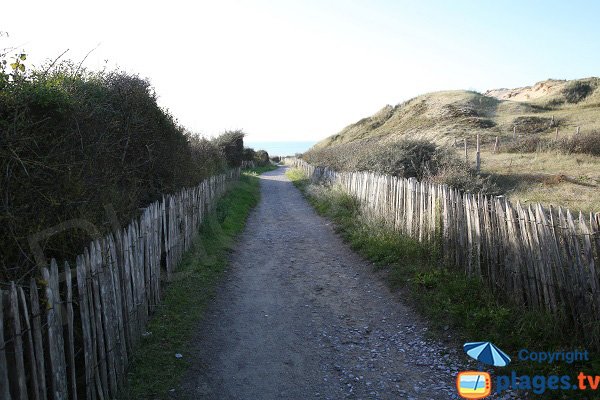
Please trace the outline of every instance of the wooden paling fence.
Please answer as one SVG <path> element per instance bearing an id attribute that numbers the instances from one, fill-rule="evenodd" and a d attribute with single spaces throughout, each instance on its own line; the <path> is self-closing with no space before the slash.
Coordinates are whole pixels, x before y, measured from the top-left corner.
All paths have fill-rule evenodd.
<path id="1" fill-rule="evenodd" d="M 6 290 L 0 289 L 0 399 L 115 399 L 124 381 L 132 351 L 143 334 L 150 314 L 161 301 L 162 281 L 172 279 L 176 267 L 198 233 L 200 225 L 226 189 L 229 182 L 239 178 L 240 169 L 206 179 L 194 188 L 185 189 L 174 195 L 168 195 L 144 209 L 139 218 L 134 220 L 124 229 L 92 242 L 76 259 L 74 267 L 67 263 L 61 266 L 53 259 L 48 267 L 41 268 L 41 277 L 31 279 L 29 285 L 18 285 L 12 282 Z"/>
<path id="2" fill-rule="evenodd" d="M 287 158 L 286 163 L 302 170 L 314 181 L 327 181 L 340 186 L 358 199 L 364 212 L 383 221 L 398 232 L 422 241 L 440 241 L 445 260 L 463 269 L 467 275 L 479 278 L 493 290 L 533 309 L 544 310 L 556 315 L 570 317 L 590 340 L 597 344 L 600 340 L 598 328 L 600 321 L 600 281 L 597 269 L 600 268 L 600 213 L 573 215 L 568 209 L 530 205 L 512 204 L 504 197 L 494 197 L 462 192 L 447 186 L 367 172 L 336 172 L 328 168 L 316 167 L 296 158 Z"/>

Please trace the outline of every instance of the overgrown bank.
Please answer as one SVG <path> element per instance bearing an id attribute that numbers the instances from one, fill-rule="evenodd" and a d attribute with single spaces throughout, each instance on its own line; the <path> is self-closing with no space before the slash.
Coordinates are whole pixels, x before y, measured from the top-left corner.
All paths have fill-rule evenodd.
<path id="1" fill-rule="evenodd" d="M 519 349 L 526 348 L 538 350 L 570 350 L 585 347 L 583 339 L 575 334 L 569 325 L 545 313 L 528 311 L 503 298 L 494 296 L 480 281 L 468 278 L 455 270 L 446 267 L 441 260 L 436 243 L 422 243 L 384 228 L 384 224 L 366 218 L 361 212 L 356 200 L 338 188 L 311 184 L 300 170 L 290 170 L 287 175 L 305 194 L 317 211 L 335 222 L 337 230 L 352 248 L 387 271 L 390 284 L 401 291 L 430 321 L 440 335 L 449 329 L 457 332 L 466 341 L 492 341 L 510 354 L 515 354 Z M 522 373 L 541 374 L 562 374 L 573 375 L 574 371 L 594 372 L 600 368 L 600 363 L 595 359 L 596 349 L 588 349 L 592 352 L 590 364 L 558 364 L 542 366 L 521 363 L 514 357 L 511 367 Z"/>
<path id="2" fill-rule="evenodd" d="M 27 55 L 19 54 L 12 58 L 0 49 L 0 168 L 0 178 L 0 282 L 21 281 L 37 274 L 36 265 L 42 261 L 34 259 L 29 242 L 32 236 L 51 228 L 82 225 L 70 222 L 83 221 L 100 235 L 108 233 L 116 221 L 125 222 L 137 217 L 141 208 L 183 188 L 195 186 L 204 179 L 238 167 L 251 156 L 257 153 L 256 166 L 269 162 L 268 153 L 244 148 L 242 131 L 227 131 L 214 139 L 206 139 L 185 129 L 169 111 L 159 106 L 156 93 L 148 80 L 122 71 L 89 71 L 69 61 L 33 69 L 26 68 Z M 89 231 L 75 228 L 57 228 L 55 232 L 41 237 L 38 243 L 47 259 L 72 260 L 93 238 Z"/>
<path id="3" fill-rule="evenodd" d="M 88 221 L 102 234 L 110 230 L 106 210 L 108 206 L 119 221 L 127 221 L 137 216 L 140 208 L 182 188 L 195 186 L 205 178 L 224 172 L 227 168 L 239 166 L 233 158 L 228 159 L 225 150 L 236 147 L 243 151 L 242 132 L 231 132 L 214 140 L 202 139 L 187 132 L 169 112 L 158 106 L 157 96 L 148 80 L 119 71 L 105 72 L 91 72 L 65 61 L 59 65 L 33 70 L 22 68 L 0 71 L 0 167 L 3 172 L 0 178 L 0 235 L 2 239 L 2 251 L 0 255 L 0 281 L 23 279 L 34 265 L 27 241 L 31 235 L 74 219 Z M 40 243 L 46 257 L 62 260 L 73 259 L 91 239 L 89 233 L 78 229 L 68 229 L 45 238 Z"/>
<path id="4" fill-rule="evenodd" d="M 243 174 L 241 178 L 218 203 L 215 211 L 200 228 L 199 236 L 192 248 L 185 256 L 173 280 L 167 287 L 164 301 L 150 322 L 139 347 L 136 352 L 128 378 L 128 384 L 122 396 L 123 399 L 167 398 L 170 389 L 174 388 L 188 365 L 186 350 L 199 319 L 213 295 L 215 285 L 227 266 L 229 252 L 233 246 L 235 237 L 242 231 L 250 211 L 259 202 L 259 182 L 255 175 L 265 170 L 263 169 L 255 171 L 249 171 Z"/>

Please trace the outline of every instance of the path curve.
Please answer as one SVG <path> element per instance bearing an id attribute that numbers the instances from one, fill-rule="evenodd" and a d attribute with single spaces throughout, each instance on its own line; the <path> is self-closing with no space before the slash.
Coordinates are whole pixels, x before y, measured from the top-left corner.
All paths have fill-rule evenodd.
<path id="1" fill-rule="evenodd" d="M 185 357 L 193 363 L 174 395 L 178 398 L 201 399 L 403 399 L 456 399 L 455 377 L 459 367 L 459 355 L 438 342 L 426 339 L 426 328 L 412 309 L 405 306 L 372 271 L 372 266 L 358 256 L 335 234 L 329 221 L 317 215 L 301 194 L 284 175 L 284 167 L 261 176 L 261 201 L 252 213 L 231 257 L 231 264 L 213 302 L 200 322 L 194 344 Z"/>

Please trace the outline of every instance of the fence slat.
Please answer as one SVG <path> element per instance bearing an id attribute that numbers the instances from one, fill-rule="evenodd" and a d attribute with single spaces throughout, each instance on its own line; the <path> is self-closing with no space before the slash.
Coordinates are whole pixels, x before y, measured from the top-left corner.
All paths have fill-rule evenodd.
<path id="1" fill-rule="evenodd" d="M 5 348 L 6 345 L 4 335 L 4 294 L 2 289 L 0 289 L 0 397 L 3 399 L 10 399 L 8 371 L 6 355 Z"/>
<path id="2" fill-rule="evenodd" d="M 95 399 L 95 385 L 93 372 L 95 368 L 95 364 L 93 359 L 93 343 L 91 329 L 91 318 L 89 309 L 88 288 L 88 270 L 86 266 L 85 256 L 79 255 L 76 260 L 77 277 L 80 317 L 82 329 L 82 334 L 84 349 L 84 355 L 85 367 L 84 369 L 85 377 L 86 399 Z"/>
<path id="3" fill-rule="evenodd" d="M 17 291 L 15 283 L 12 281 L 10 291 L 10 305 L 12 325 L 12 333 L 14 344 L 15 371 L 17 379 L 19 398 L 22 400 L 27 400 L 28 398 L 26 382 L 26 375 L 23 354 L 23 344 L 21 326 L 21 319 L 19 311 L 19 304 Z"/>
<path id="4" fill-rule="evenodd" d="M 95 331 L 96 344 L 97 364 L 96 371 L 98 371 L 100 379 L 99 394 L 101 394 L 101 398 L 109 398 L 108 393 L 108 382 L 107 363 L 105 337 L 102 321 L 102 310 L 100 298 L 99 277 L 101 272 L 99 268 L 100 264 L 98 248 L 100 244 L 96 241 L 91 243 L 90 256 L 90 265 L 92 292 L 91 290 L 92 306 L 94 313 L 92 326 Z"/>
<path id="5" fill-rule="evenodd" d="M 66 306 L 67 314 L 66 318 L 67 326 L 67 347 L 68 353 L 67 357 L 68 371 L 70 372 L 71 390 L 71 399 L 77 400 L 77 391 L 75 357 L 74 332 L 74 322 L 73 301 L 72 278 L 72 272 L 69 264 L 65 262 L 64 267 L 66 290 Z"/>
<path id="6" fill-rule="evenodd" d="M 46 291 L 47 313 L 48 335 L 48 349 L 50 357 L 50 362 L 52 389 L 53 398 L 56 400 L 67 398 L 68 394 L 66 379 L 66 372 L 63 368 L 63 364 L 60 359 L 64 357 L 64 345 L 62 337 L 62 322 L 59 318 L 60 314 L 60 302 L 56 299 L 61 297 L 53 292 L 58 288 L 57 276 L 52 273 L 45 266 L 42 270 L 42 277 L 47 282 Z M 56 261 L 52 259 L 51 268 L 56 265 Z"/>
<path id="7" fill-rule="evenodd" d="M 36 359 L 33 339 L 26 298 L 22 287 L 18 287 L 19 297 L 21 304 L 23 319 L 25 326 L 28 353 L 29 361 L 31 383 L 33 394 L 35 399 L 40 399 L 38 376 Z"/>
<path id="8" fill-rule="evenodd" d="M 120 268 L 118 264 L 117 249 L 111 236 L 110 246 L 109 244 L 111 260 L 110 269 L 112 284 L 112 295 L 114 299 L 115 306 L 114 310 L 116 323 L 116 328 L 118 333 L 119 353 L 119 365 L 118 376 L 120 379 L 120 383 L 123 383 L 125 368 L 128 364 L 128 359 L 125 335 L 125 329 L 124 324 L 122 291 L 121 286 L 122 282 L 119 280 L 118 271 Z"/>
<path id="9" fill-rule="evenodd" d="M 118 390 L 116 378 L 115 357 L 115 342 L 113 334 L 115 331 L 113 324 L 114 320 L 112 313 L 112 300 L 109 294 L 108 282 L 109 280 L 109 271 L 107 265 L 105 247 L 102 243 L 98 243 L 97 253 L 98 267 L 98 282 L 100 294 L 99 298 L 100 300 L 102 323 L 102 330 L 104 334 L 104 341 L 106 348 L 106 364 L 109 382 L 109 386 L 111 397 L 116 397 Z"/>
<path id="10" fill-rule="evenodd" d="M 39 398 L 43 399 L 47 399 L 46 379 L 45 360 L 41 322 L 41 314 L 39 304 L 38 288 L 35 279 L 31 277 L 30 284 L 30 298 L 32 315 L 33 335 L 37 367 L 39 390 Z"/>

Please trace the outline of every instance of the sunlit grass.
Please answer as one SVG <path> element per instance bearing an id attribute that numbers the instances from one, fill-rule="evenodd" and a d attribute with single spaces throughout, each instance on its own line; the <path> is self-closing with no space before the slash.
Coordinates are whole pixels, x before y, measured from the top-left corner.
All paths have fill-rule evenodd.
<path id="1" fill-rule="evenodd" d="M 577 154 L 567 155 L 556 152 L 516 153 L 504 153 L 482 152 L 482 173 L 487 174 L 492 174 L 496 182 L 507 195 L 509 199 L 515 202 L 530 203 L 539 202 L 543 204 L 566 207 L 574 211 L 595 212 L 600 212 L 600 158 L 588 155 Z"/>

